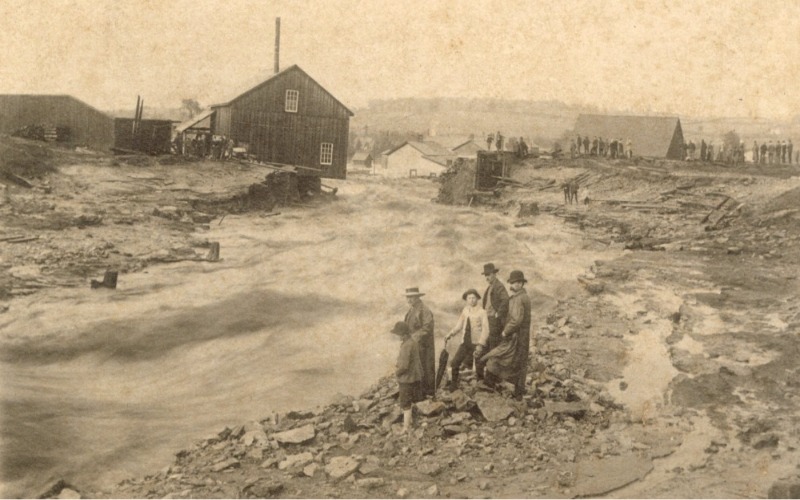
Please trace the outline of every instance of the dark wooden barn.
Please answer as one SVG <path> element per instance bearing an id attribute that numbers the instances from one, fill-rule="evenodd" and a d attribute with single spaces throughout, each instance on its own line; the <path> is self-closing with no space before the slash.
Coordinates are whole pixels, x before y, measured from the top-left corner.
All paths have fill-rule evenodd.
<path id="1" fill-rule="evenodd" d="M 34 126 L 54 127 L 63 130 L 69 141 L 76 144 L 83 144 L 100 149 L 110 148 L 114 142 L 113 119 L 95 108 L 69 95 L 0 95 L 0 133 L 11 134 L 23 128 Z"/>
<path id="2" fill-rule="evenodd" d="M 346 177 L 349 120 L 353 113 L 298 66 L 293 65 L 227 102 L 213 106 L 212 130 L 214 134 L 231 138 L 240 146 L 246 146 L 250 154 L 260 161 L 303 167 L 298 170 L 298 174 L 341 179 Z"/>
<path id="3" fill-rule="evenodd" d="M 114 147 L 120 150 L 136 151 L 154 155 L 170 153 L 173 123 L 169 120 L 159 120 L 151 119 L 138 121 L 131 118 L 115 118 L 114 123 Z"/>

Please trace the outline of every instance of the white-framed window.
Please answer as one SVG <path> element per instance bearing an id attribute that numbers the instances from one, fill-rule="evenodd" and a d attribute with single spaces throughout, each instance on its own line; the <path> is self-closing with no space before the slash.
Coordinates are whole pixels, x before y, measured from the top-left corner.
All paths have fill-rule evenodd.
<path id="1" fill-rule="evenodd" d="M 320 156 L 320 161 L 321 165 L 331 165 L 333 158 L 333 143 L 321 143 Z"/>
<path id="2" fill-rule="evenodd" d="M 299 95 L 299 91 L 295 90 L 286 90 L 285 109 L 286 112 L 298 112 Z"/>

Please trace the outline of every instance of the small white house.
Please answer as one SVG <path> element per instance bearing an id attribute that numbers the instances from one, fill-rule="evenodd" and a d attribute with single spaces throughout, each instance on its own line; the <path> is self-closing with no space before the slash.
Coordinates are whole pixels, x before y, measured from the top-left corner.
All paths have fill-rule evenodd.
<path id="1" fill-rule="evenodd" d="M 445 171 L 447 167 L 457 156 L 450 150 L 432 141 L 407 141 L 401 145 L 386 152 L 381 167 L 376 169 L 376 174 L 391 178 L 422 177 L 436 177 Z"/>

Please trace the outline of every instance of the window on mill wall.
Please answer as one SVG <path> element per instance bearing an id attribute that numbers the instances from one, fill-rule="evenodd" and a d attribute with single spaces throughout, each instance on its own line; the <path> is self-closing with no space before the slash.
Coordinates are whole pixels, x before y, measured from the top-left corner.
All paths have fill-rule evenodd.
<path id="1" fill-rule="evenodd" d="M 299 91 L 295 90 L 286 90 L 285 111 L 288 112 L 298 112 L 299 95 Z"/>
<path id="2" fill-rule="evenodd" d="M 333 143 L 321 143 L 320 162 L 323 165 L 331 165 L 333 156 Z"/>

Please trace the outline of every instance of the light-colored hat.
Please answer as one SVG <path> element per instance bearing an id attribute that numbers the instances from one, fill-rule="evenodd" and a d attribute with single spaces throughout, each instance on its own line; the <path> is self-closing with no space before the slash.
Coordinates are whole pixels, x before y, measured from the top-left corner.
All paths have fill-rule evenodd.
<path id="1" fill-rule="evenodd" d="M 418 287 L 414 287 L 412 288 L 407 288 L 405 292 L 405 296 L 408 297 L 416 297 L 423 296 L 426 294 L 419 292 L 419 291 Z"/>

